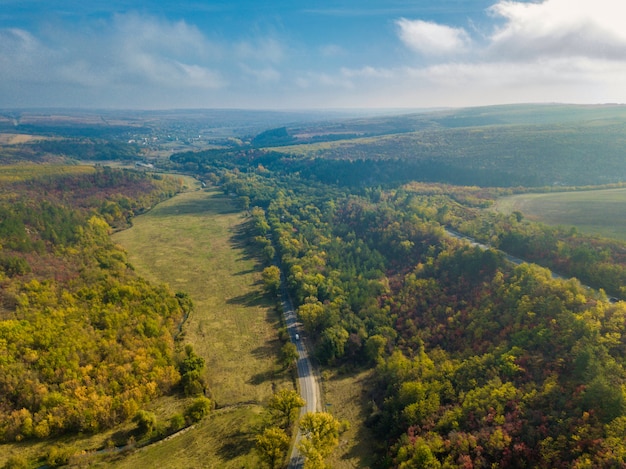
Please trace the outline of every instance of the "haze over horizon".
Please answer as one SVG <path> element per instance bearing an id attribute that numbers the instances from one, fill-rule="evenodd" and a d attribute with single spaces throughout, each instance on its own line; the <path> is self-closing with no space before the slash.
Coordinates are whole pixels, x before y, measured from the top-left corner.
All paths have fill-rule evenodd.
<path id="1" fill-rule="evenodd" d="M 272 109 L 409 108 L 456 107 L 531 102 L 589 103 L 626 103 L 626 31 L 622 24 L 626 14 L 626 5 L 616 0 L 544 0 L 540 1 L 464 0 L 391 1 L 323 0 L 315 3 L 281 0 L 260 4 L 252 0 L 210 1 L 139 0 L 131 5 L 121 0 L 79 2 L 75 0 L 0 0 L 0 108 L 58 107 L 128 109 L 209 108 Z"/>

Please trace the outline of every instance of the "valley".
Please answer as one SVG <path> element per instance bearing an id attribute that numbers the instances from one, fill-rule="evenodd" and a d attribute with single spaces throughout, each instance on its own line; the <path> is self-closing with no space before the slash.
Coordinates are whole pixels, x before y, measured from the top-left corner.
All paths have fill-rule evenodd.
<path id="1" fill-rule="evenodd" d="M 57 125 L 0 141 L 0 281 L 2 285 L 0 344 L 3 348 L 0 438 L 5 449 L 0 461 L 3 467 L 221 467 L 389 468 L 434 467 L 512 467 L 516 460 L 537 468 L 619 465 L 625 458 L 626 361 L 626 248 L 622 225 L 624 204 L 621 107 L 509 106 L 313 122 L 315 116 L 291 124 L 278 114 L 254 135 L 246 135 L 264 116 L 251 113 L 237 128 L 235 116 L 224 139 L 174 149 L 153 139 L 151 151 L 125 139 L 129 120 L 119 129 L 100 130 L 98 121 Z M 189 132 L 213 126 L 226 113 L 187 116 L 156 114 L 139 126 Z M 307 407 L 290 393 L 311 384 L 297 378 L 297 369 L 310 376 L 313 370 L 302 363 L 305 343 L 321 389 Z M 301 463 L 287 463 L 299 428 Z"/>

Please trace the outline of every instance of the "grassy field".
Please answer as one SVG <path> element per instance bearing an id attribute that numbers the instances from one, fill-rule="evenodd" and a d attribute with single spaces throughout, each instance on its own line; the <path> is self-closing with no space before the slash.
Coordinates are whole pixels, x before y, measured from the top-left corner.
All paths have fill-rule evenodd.
<path id="1" fill-rule="evenodd" d="M 75 166 L 64 164 L 38 164 L 25 163 L 21 164 L 2 165 L 0 173 L 0 183 L 7 183 L 17 181 L 21 181 L 35 177 L 54 176 L 78 174 L 87 174 L 92 173 L 96 170 L 90 165 L 75 165 Z"/>
<path id="2" fill-rule="evenodd" d="M 553 193 L 516 195 L 499 199 L 496 204 L 495 209 L 502 213 L 510 213 L 514 211 L 519 211 L 530 220 L 537 221 L 550 225 L 575 226 L 580 232 L 608 237 L 626 241 L 626 189 L 615 189 Z"/>
<path id="3" fill-rule="evenodd" d="M 15 145 L 41 140 L 49 140 L 50 137 L 37 136 L 24 134 L 0 133 L 0 144 Z"/>
<path id="4" fill-rule="evenodd" d="M 115 234 L 113 239 L 127 250 L 129 259 L 139 274 L 153 282 L 169 284 L 172 290 L 188 292 L 194 302 L 194 311 L 183 328 L 184 342 L 193 344 L 195 351 L 206 359 L 209 388 L 218 408 L 197 425 L 167 440 L 136 450 L 106 453 L 88 453 L 74 460 L 77 467 L 119 468 L 158 467 L 163 468 L 257 468 L 260 464 L 254 449 L 254 438 L 264 419 L 262 405 L 276 388 L 293 386 L 290 379 L 277 364 L 279 344 L 276 335 L 279 316 L 261 295 L 259 266 L 246 250 L 239 233 L 245 218 L 236 208 L 234 200 L 217 192 L 194 191 L 185 193 L 160 204 L 149 212 L 134 219 L 132 228 Z M 338 418 L 350 422 L 350 428 L 340 436 L 340 444 L 328 461 L 333 469 L 370 468 L 374 441 L 364 425 L 367 382 L 367 372 L 355 375 L 327 375 L 324 385 L 327 408 Z M 101 448 L 117 432 L 130 430 L 135 424 L 130 422 L 108 432 L 89 437 L 85 435 L 64 438 L 54 443 L 79 448 Z M 175 413 L 181 413 L 186 401 L 166 396 L 148 407 L 162 423 Z M 6 444 L 7 454 L 21 454 L 28 457 L 44 454 L 49 443 Z M 0 456 L 0 465 L 6 460 Z"/>
<path id="5" fill-rule="evenodd" d="M 324 377 L 323 384 L 326 409 L 342 422 L 347 421 L 350 425 L 349 429 L 340 435 L 339 447 L 331 454 L 327 461 L 332 469 L 367 468 L 372 467 L 373 462 L 373 451 L 377 444 L 372 434 L 365 424 L 368 411 L 366 407 L 368 403 L 367 391 L 369 387 L 368 382 L 372 371 L 344 374 L 323 373 Z"/>
<path id="6" fill-rule="evenodd" d="M 218 192 L 195 191 L 182 194 L 157 206 L 150 212 L 134 220 L 133 228 L 116 234 L 113 239 L 125 248 L 138 273 L 152 281 L 169 284 L 173 290 L 188 292 L 196 307 L 183 329 L 185 342 L 193 344 L 195 351 L 206 359 L 206 375 L 212 398 L 219 408 L 210 417 L 189 431 L 170 440 L 143 449 L 115 462 L 115 467 L 208 468 L 226 468 L 257 467 L 259 463 L 254 452 L 255 427 L 261 420 L 262 405 L 277 387 L 291 386 L 288 378 L 277 365 L 279 343 L 276 337 L 278 315 L 263 297 L 259 282 L 260 270 L 255 259 L 250 257 L 238 235 L 245 217 L 234 206 L 234 201 Z"/>

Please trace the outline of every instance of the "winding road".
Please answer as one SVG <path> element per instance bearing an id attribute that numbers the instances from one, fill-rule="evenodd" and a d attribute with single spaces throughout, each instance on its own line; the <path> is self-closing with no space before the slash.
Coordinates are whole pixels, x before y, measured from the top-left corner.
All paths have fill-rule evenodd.
<path id="1" fill-rule="evenodd" d="M 284 276 L 281 273 L 281 292 L 283 312 L 288 332 L 291 340 L 296 346 L 298 353 L 297 367 L 298 377 L 298 386 L 302 397 L 306 402 L 305 406 L 301 409 L 301 416 L 308 412 L 317 412 L 320 408 L 320 385 L 309 357 L 302 328 L 297 319 L 292 302 L 286 289 Z M 291 454 L 289 460 L 288 469 L 301 469 L 304 465 L 304 459 L 297 449 L 299 443 L 302 436 L 300 430 L 298 429 Z"/>
<path id="2" fill-rule="evenodd" d="M 297 317 L 286 287 L 286 281 L 281 270 L 281 298 L 284 316 L 287 328 L 291 341 L 296 345 L 298 353 L 297 367 L 298 377 L 298 385 L 300 393 L 306 404 L 301 410 L 301 416 L 308 412 L 318 412 L 321 408 L 320 384 L 309 357 L 302 328 Z M 288 464 L 288 469 L 300 469 L 304 467 L 304 457 L 299 453 L 298 446 L 302 436 L 300 430 L 298 429 Z M 491 249 L 490 246 L 480 243 L 474 239 L 446 227 L 446 234 L 454 238 L 463 240 L 481 249 Z M 517 265 L 527 262 L 510 254 L 500 251 L 509 262 Z M 553 278 L 564 278 L 560 275 L 552 272 Z M 612 298 L 609 300 L 618 300 Z"/>
<path id="3" fill-rule="evenodd" d="M 448 236 L 465 241 L 474 246 L 484 250 L 490 249 L 494 249 L 502 254 L 506 260 L 516 265 L 519 265 L 523 263 L 533 263 L 532 261 L 528 261 L 511 255 L 496 248 L 480 243 L 473 238 L 455 231 L 449 228 L 445 228 L 445 231 Z M 551 269 L 549 269 L 553 279 L 566 279 L 570 277 L 555 272 Z M 615 303 L 621 301 L 620 298 L 614 296 L 610 296 L 607 298 L 610 303 Z M 584 284 L 580 284 L 587 290 L 597 290 L 599 289 Z"/>

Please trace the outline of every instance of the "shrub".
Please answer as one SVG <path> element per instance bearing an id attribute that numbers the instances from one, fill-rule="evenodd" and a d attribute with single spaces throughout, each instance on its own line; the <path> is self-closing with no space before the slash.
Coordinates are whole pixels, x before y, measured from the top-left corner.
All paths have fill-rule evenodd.
<path id="1" fill-rule="evenodd" d="M 194 423 L 199 421 L 203 419 L 209 412 L 211 408 L 211 402 L 209 398 L 203 397 L 199 397 L 185 410 L 184 414 L 186 421 L 190 423 Z"/>

